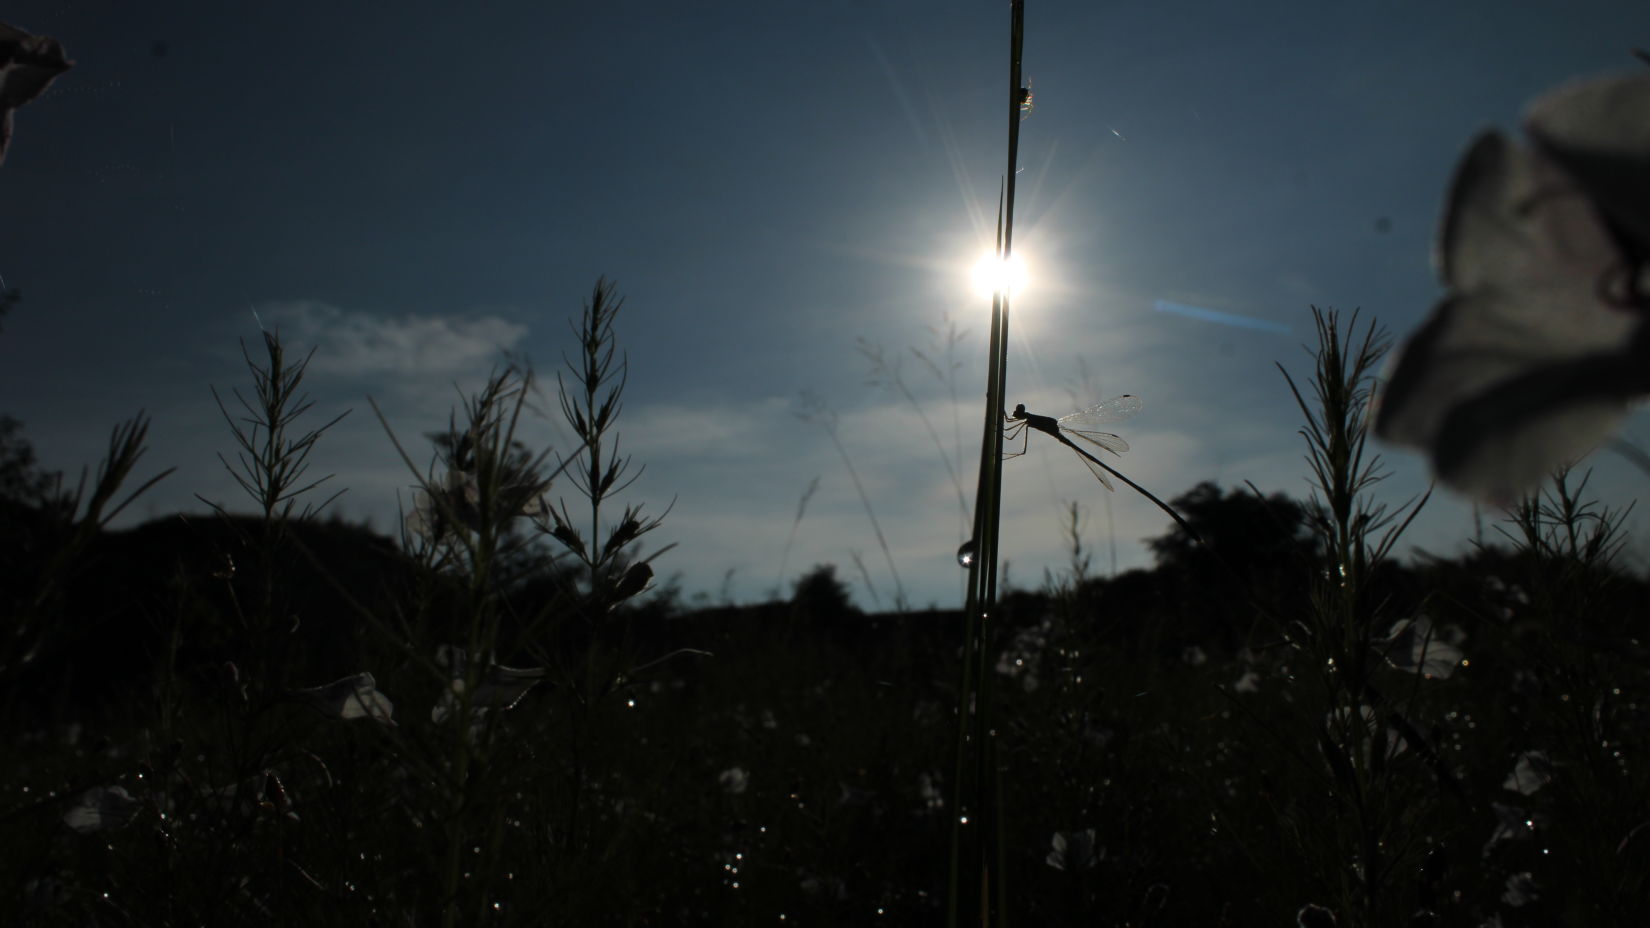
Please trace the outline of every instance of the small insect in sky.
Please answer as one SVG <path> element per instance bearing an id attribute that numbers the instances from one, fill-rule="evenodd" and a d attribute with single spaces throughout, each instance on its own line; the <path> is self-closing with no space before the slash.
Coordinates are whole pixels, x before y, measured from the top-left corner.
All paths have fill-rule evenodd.
<path id="1" fill-rule="evenodd" d="M 1077 453 L 1097 479 L 1110 491 L 1115 489 L 1106 474 L 1108 467 L 1066 436 L 1074 436 L 1117 455 L 1127 451 L 1130 445 L 1117 434 L 1095 430 L 1091 426 L 1124 421 L 1139 412 L 1144 404 L 1138 396 L 1122 395 L 1058 418 L 1029 413 L 1023 404 L 1018 404 L 1012 415 L 1005 415 L 1005 439 L 1023 438 L 1021 451 L 1004 454 L 1005 458 L 1023 455 L 1029 442 L 1028 427 L 1048 434 Z"/>

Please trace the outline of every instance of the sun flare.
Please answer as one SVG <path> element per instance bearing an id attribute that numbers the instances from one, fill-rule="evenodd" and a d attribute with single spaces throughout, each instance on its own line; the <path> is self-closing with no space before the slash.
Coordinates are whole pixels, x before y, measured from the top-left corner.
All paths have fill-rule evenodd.
<path id="1" fill-rule="evenodd" d="M 977 296 L 989 297 L 1005 288 L 1011 297 L 1020 295 L 1025 291 L 1028 280 L 1026 265 L 1018 254 L 1011 255 L 1005 263 L 995 253 L 989 252 L 981 256 L 974 264 L 971 271 L 971 282 Z"/>

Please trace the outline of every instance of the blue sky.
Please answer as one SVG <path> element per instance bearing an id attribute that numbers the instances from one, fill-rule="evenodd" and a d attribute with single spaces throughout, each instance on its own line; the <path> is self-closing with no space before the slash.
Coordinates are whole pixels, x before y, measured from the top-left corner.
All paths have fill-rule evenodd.
<path id="1" fill-rule="evenodd" d="M 111 425 L 143 408 L 154 417 L 145 471 L 179 467 L 122 521 L 244 500 L 215 457 L 233 445 L 207 387 L 248 387 L 237 339 L 258 340 L 252 307 L 298 349 L 318 348 L 308 382 L 317 424 L 353 408 L 312 455 L 316 474 L 335 473 L 343 513 L 389 527 L 407 474 L 365 401 L 376 398 L 399 435 L 417 442 L 510 349 L 550 377 L 570 344 L 567 324 L 600 274 L 628 298 L 617 329 L 632 372 L 619 432 L 645 472 L 628 495 L 657 511 L 677 500 L 654 544 L 680 543 L 655 564 L 693 591 L 761 599 L 816 563 L 835 563 L 871 606 L 849 552 L 859 552 L 885 606 L 894 584 L 848 473 L 824 431 L 795 417 L 804 389 L 830 404 L 913 603 L 955 605 L 962 583 L 952 555 L 963 534 L 953 485 L 915 410 L 895 393 L 870 386 L 858 337 L 906 359 L 900 371 L 954 456 L 971 499 L 989 303 L 970 291 L 967 267 L 987 241 L 1003 162 L 1007 3 L 861 3 L 364 4 L 10 3 L 7 22 L 60 40 L 77 66 L 16 116 L 16 135 L 0 175 L 0 276 L 25 295 L 0 334 L 0 409 L 21 419 L 45 464 L 75 472 L 101 455 Z M 1205 479 L 1304 494 L 1299 420 L 1275 362 L 1304 374 L 1312 304 L 1369 312 L 1400 336 L 1417 325 L 1440 293 L 1429 261 L 1433 231 L 1453 164 L 1476 129 L 1514 126 L 1526 102 L 1567 79 L 1636 68 L 1628 47 L 1650 44 L 1650 13 L 1641 2 L 1116 5 L 1030 0 L 1024 56 L 1037 107 L 1023 123 L 1017 241 L 1033 279 L 1016 305 L 1008 400 L 1054 415 L 1123 392 L 1143 396 L 1145 411 L 1117 429 L 1132 444 L 1122 469 L 1166 499 Z M 1060 512 L 1076 499 L 1099 570 L 1147 563 L 1139 539 L 1164 531 L 1164 516 L 1127 492 L 1108 497 L 1067 451 L 1034 447 L 1007 466 L 1004 541 L 1012 582 L 1030 587 L 1062 564 Z M 1470 506 L 1440 498 L 1414 526 L 1411 543 L 1452 554 L 1473 531 Z M 947 319 L 961 327 L 957 398 L 908 354 Z M 1611 456 L 1594 456 L 1608 501 L 1625 505 L 1645 479 Z M 1155 310 L 1160 300 L 1290 326 L 1289 335 Z M 1390 450 L 1392 503 L 1425 487 L 1424 463 Z M 780 559 L 804 490 L 819 477 L 782 577 Z M 567 448 L 565 429 L 532 422 L 533 443 Z"/>

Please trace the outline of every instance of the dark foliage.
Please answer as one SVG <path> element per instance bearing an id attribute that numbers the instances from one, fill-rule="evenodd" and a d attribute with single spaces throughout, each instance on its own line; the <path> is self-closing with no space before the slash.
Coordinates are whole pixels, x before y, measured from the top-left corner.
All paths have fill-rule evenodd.
<path id="1" fill-rule="evenodd" d="M 591 637 L 543 628 L 530 651 L 556 665 L 591 647 L 652 657 L 694 648 L 664 662 L 631 661 L 616 700 L 575 711 L 580 695 L 547 683 L 497 719 L 499 740 L 477 782 L 490 784 L 505 764 L 530 774 L 501 843 L 476 859 L 514 876 L 487 891 L 505 904 L 498 923 L 665 924 L 852 923 L 931 924 L 942 918 L 960 627 L 957 613 L 858 614 L 829 564 L 806 574 L 789 602 L 672 613 L 669 597 L 590 619 Z M 311 685 L 370 665 L 408 737 L 428 729 L 433 687 L 358 609 L 407 621 L 418 641 L 442 641 L 434 593 L 385 539 L 343 523 L 293 523 L 292 544 L 275 555 L 281 613 L 300 616 L 258 655 L 236 626 L 249 522 L 170 518 L 100 537 L 77 566 L 59 631 L 30 684 L 33 725 L 13 726 L 0 815 L 11 836 L 0 888 L 14 911 L 93 913 L 97 924 L 164 924 L 177 911 L 202 921 L 360 924 L 438 905 L 424 871 L 435 808 L 366 721 L 312 729 L 304 753 L 280 762 L 297 821 L 269 814 L 226 846 L 208 844 L 204 806 L 181 804 L 163 839 L 153 810 L 124 828 L 77 836 L 61 815 L 86 786 L 119 782 L 146 796 L 141 770 L 190 770 L 192 757 L 232 749 L 184 732 L 172 749 L 153 732 L 157 670 L 177 633 L 183 717 L 211 718 L 225 690 L 212 671 L 228 660 Z M 1193 526 L 1233 556 L 1258 594 L 1225 594 L 1213 570 L 1172 537 L 1158 540 L 1159 565 L 1071 588 L 1005 596 L 997 672 L 1014 911 L 1021 924 L 1289 925 L 1309 902 L 1329 913 L 1335 889 L 1319 876 L 1349 867 L 1324 858 L 1323 830 L 1349 813 L 1319 742 L 1312 678 L 1269 617 L 1317 554 L 1291 521 L 1296 504 L 1204 487 L 1185 497 Z M 1427 614 L 1470 661 L 1439 680 L 1382 665 L 1375 678 L 1445 761 L 1456 788 L 1446 787 L 1418 748 L 1395 748 L 1385 760 L 1411 811 L 1390 841 L 1384 925 L 1404 925 L 1423 908 L 1450 925 L 1643 924 L 1650 785 L 1637 763 L 1650 727 L 1642 580 L 1530 553 L 1488 549 L 1461 560 L 1433 558 L 1376 572 L 1371 583 L 1389 615 Z M 527 617 L 578 579 L 548 568 L 511 595 L 508 613 Z M 1525 751 L 1540 751 L 1552 782 L 1525 793 L 1503 785 Z M 589 814 L 566 844 L 565 785 L 578 769 Z M 29 527 L 35 558 L 54 535 L 46 523 Z M 125 901 L 125 919 L 95 901 L 108 888 Z M 307 548 L 353 603 L 296 546 Z M 1340 910 L 1338 924 L 1368 924 Z"/>
<path id="2" fill-rule="evenodd" d="M 49 502 L 55 481 L 51 477 L 40 470 L 32 446 L 22 434 L 23 423 L 9 416 L 0 416 L 0 500 L 13 501 L 27 505 L 41 506 Z"/>
<path id="3" fill-rule="evenodd" d="M 373 631 L 359 608 L 389 626 L 414 610 L 409 594 L 418 587 L 415 567 L 390 541 L 362 527 L 338 520 L 293 522 L 269 564 L 279 578 L 268 630 L 247 613 L 257 598 L 252 567 L 260 557 L 252 542 L 261 524 L 257 518 L 207 515 L 160 518 L 129 530 L 102 532 L 66 569 L 65 592 L 55 607 L 52 628 L 37 656 L 23 672 L 24 713 L 35 725 L 72 720 L 97 726 L 128 724 L 146 713 L 145 703 L 163 667 L 171 663 L 183 678 L 206 689 L 219 686 L 227 662 L 247 670 L 267 668 L 266 684 L 273 691 L 328 682 L 362 666 L 362 640 Z M 0 559 L 13 568 L 6 591 L 26 595 L 53 550 L 50 540 L 65 537 L 69 529 L 49 512 L 12 505 L 6 516 L 5 549 Z"/>

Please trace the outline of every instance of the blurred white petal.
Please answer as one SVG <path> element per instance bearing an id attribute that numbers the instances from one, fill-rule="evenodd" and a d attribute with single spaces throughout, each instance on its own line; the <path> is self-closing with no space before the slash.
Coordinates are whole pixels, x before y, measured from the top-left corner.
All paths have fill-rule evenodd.
<path id="1" fill-rule="evenodd" d="M 1508 876 L 1505 883 L 1505 889 L 1501 897 L 1501 901 L 1511 907 L 1520 907 L 1539 897 L 1538 888 L 1530 871 L 1524 871 Z"/>
<path id="2" fill-rule="evenodd" d="M 1644 168 L 1650 157 L 1650 74 L 1638 71 L 1618 76 L 1576 82 L 1549 93 L 1533 103 L 1526 115 L 1526 132 L 1588 191 L 1600 208 L 1643 254 L 1650 251 L 1650 172 Z"/>
<path id="3" fill-rule="evenodd" d="M 1387 661 L 1395 668 L 1408 672 L 1419 672 L 1427 678 L 1448 679 L 1463 659 L 1463 652 L 1456 644 L 1460 637 L 1459 630 L 1452 625 L 1441 629 L 1435 628 L 1426 616 L 1418 616 L 1413 619 L 1400 620 L 1391 627 L 1387 639 L 1378 643 Z"/>
<path id="4" fill-rule="evenodd" d="M 1527 751 L 1519 754 L 1513 770 L 1502 784 L 1503 789 L 1527 795 L 1533 794 L 1552 780 L 1552 766 L 1545 753 L 1538 751 Z"/>
<path id="5" fill-rule="evenodd" d="M 366 672 L 352 675 L 322 686 L 295 691 L 292 696 L 308 704 L 326 716 L 343 720 L 370 718 L 381 723 L 392 725 L 393 702 L 377 690 L 373 674 Z"/>
<path id="6" fill-rule="evenodd" d="M 546 668 L 513 668 L 489 662 L 480 682 L 471 696 L 470 702 L 474 718 L 479 719 L 490 709 L 510 710 L 547 675 Z M 458 711 L 461 696 L 465 690 L 465 679 L 469 658 L 466 650 L 455 646 L 442 645 L 437 648 L 436 662 L 453 674 L 449 686 L 431 712 L 431 721 L 439 724 Z"/>
<path id="7" fill-rule="evenodd" d="M 1359 705 L 1358 714 L 1368 735 L 1359 740 L 1362 746 L 1364 766 L 1369 766 L 1371 759 L 1370 750 L 1380 731 L 1384 727 L 1386 734 L 1385 758 L 1391 759 L 1403 754 L 1407 749 L 1407 744 L 1396 729 L 1383 726 L 1375 709 L 1367 705 Z M 1338 741 L 1349 724 L 1355 724 L 1350 721 L 1351 712 L 1343 705 L 1331 712 L 1327 717 L 1326 723 L 1331 732 L 1335 733 Z"/>
<path id="8" fill-rule="evenodd" d="M 128 824 L 141 808 L 141 802 L 133 798 L 123 786 L 92 788 L 83 793 L 78 802 L 65 813 L 63 820 L 68 827 L 83 834 L 109 829 L 116 829 Z"/>
<path id="9" fill-rule="evenodd" d="M 1052 868 L 1063 871 L 1076 872 L 1093 868 L 1099 858 L 1105 854 L 1103 849 L 1096 853 L 1096 831 L 1092 828 L 1068 834 L 1055 831 L 1051 843 L 1052 850 L 1045 856 L 1045 862 Z"/>
<path id="10" fill-rule="evenodd" d="M 1537 485 L 1553 469 L 1582 457 L 1614 431 L 1632 398 L 1650 392 L 1650 337 L 1632 277 L 1647 277 L 1622 248 L 1624 236 L 1641 257 L 1650 241 L 1650 114 L 1650 79 L 1596 81 L 1546 96 L 1531 107 L 1530 130 L 1540 147 L 1527 150 L 1494 131 L 1478 136 L 1459 165 L 1452 185 L 1439 246 L 1440 273 L 1452 291 L 1402 350 L 1376 411 L 1376 431 L 1386 440 L 1425 449 L 1442 481 L 1470 495 L 1504 504 Z"/>
<path id="11" fill-rule="evenodd" d="M 1533 833 L 1532 828 L 1533 817 L 1526 810 L 1492 801 L 1490 805 L 1499 822 L 1481 851 L 1482 856 L 1487 858 L 1498 844 L 1504 841 L 1519 839 L 1526 837 Z"/>
<path id="12" fill-rule="evenodd" d="M 733 767 L 720 773 L 718 779 L 725 792 L 735 795 L 744 793 L 748 787 L 750 776 L 749 772 L 740 767 Z"/>

